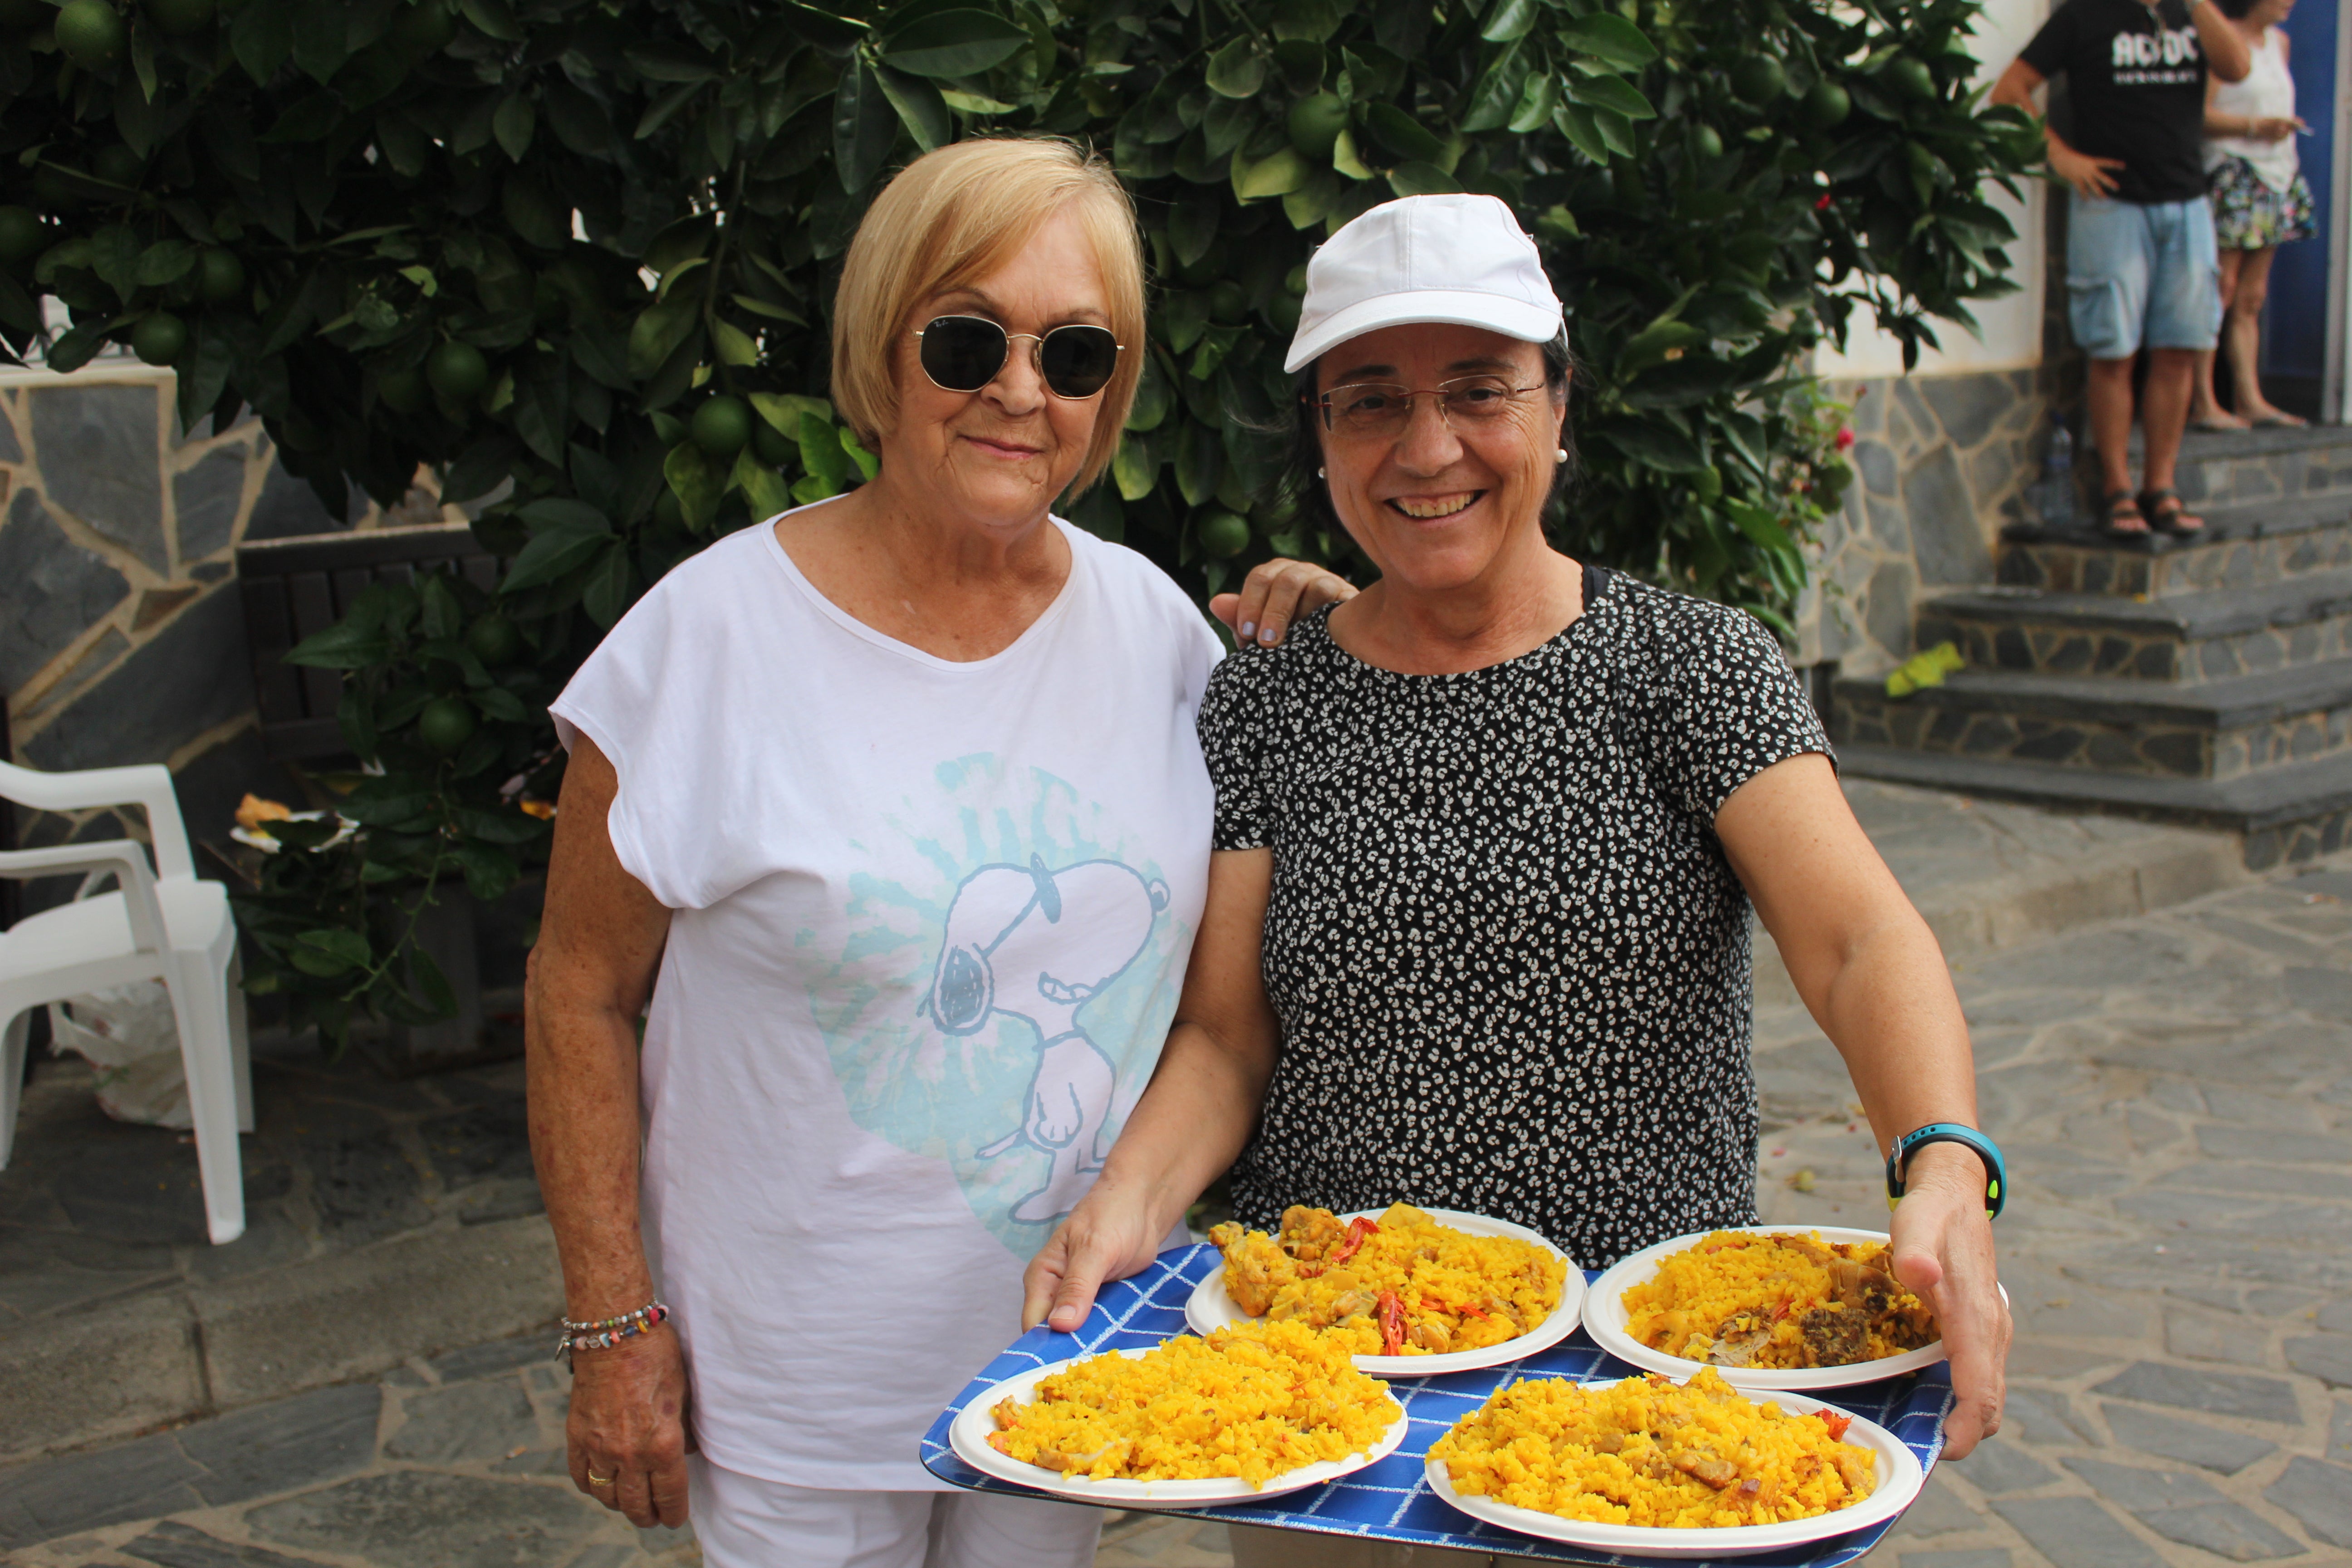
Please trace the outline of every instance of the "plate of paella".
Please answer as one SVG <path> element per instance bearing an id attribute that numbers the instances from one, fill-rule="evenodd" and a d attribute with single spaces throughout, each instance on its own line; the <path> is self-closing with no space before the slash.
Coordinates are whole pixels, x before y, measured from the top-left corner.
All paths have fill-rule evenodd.
<path id="1" fill-rule="evenodd" d="M 1911 1373 L 1947 1359 L 1939 1330 L 1929 1309 L 1893 1277 L 1888 1235 L 1857 1228 L 1729 1228 L 1674 1238 L 1624 1258 L 1592 1284 L 1584 1312 L 1585 1328 L 1599 1347 L 1634 1365 L 1680 1379 L 1711 1365 L 1732 1386 L 1752 1390 L 1807 1391 L 1840 1387 Z"/>
<path id="2" fill-rule="evenodd" d="M 1276 1232 L 1254 1231 L 1229 1221 L 1210 1232 L 1225 1261 L 1202 1279 L 1187 1303 L 1186 1321 L 1198 1333 L 1248 1321 L 1298 1323 L 1350 1353 L 1356 1369 L 1380 1376 L 1427 1376 L 1502 1364 L 1556 1343 L 1575 1331 L 1585 1293 L 1584 1277 L 1572 1259 L 1536 1231 L 1495 1218 L 1397 1204 L 1380 1213 L 1342 1215 L 1297 1205 L 1286 1211 Z"/>
<path id="3" fill-rule="evenodd" d="M 1613 1384 L 1578 1384 L 1552 1378 L 1524 1378 L 1499 1389 L 1432 1446 L 1425 1470 L 1430 1486 L 1447 1504 L 1486 1524 L 1604 1552 L 1660 1558 L 1711 1558 L 1779 1551 L 1839 1537 L 1893 1520 L 1916 1498 L 1926 1476 L 1917 1456 L 1885 1428 L 1804 1396 L 1734 1388 L 1716 1368 L 1703 1367 L 1685 1384 L 1653 1373 Z"/>
<path id="4" fill-rule="evenodd" d="M 1228 1325 L 1204 1336 L 1180 1335 L 1155 1346 L 1056 1363 L 999 1383 L 961 1409 L 949 1429 L 950 1447 L 982 1473 L 1076 1500 L 1147 1510 L 1258 1500 L 1297 1491 L 1360 1470 L 1394 1452 L 1407 1435 L 1406 1413 L 1383 1384 L 1354 1368 L 1345 1352 L 1298 1323 Z"/>

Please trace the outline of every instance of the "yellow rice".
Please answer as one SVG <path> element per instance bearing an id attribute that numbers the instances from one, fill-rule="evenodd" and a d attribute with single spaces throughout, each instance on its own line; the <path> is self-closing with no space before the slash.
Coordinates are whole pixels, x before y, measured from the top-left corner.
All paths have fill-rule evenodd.
<path id="1" fill-rule="evenodd" d="M 1849 1506 L 1869 1496 L 1875 1485 L 1874 1452 L 1833 1438 L 1823 1416 L 1787 1415 L 1774 1403 L 1755 1405 L 1706 1368 L 1682 1388 L 1652 1375 L 1609 1385 L 1533 1379 L 1501 1389 L 1431 1447 L 1457 1492 L 1584 1521 L 1670 1529 L 1736 1527 L 1802 1520 Z"/>
<path id="2" fill-rule="evenodd" d="M 1886 1247 L 1879 1243 L 1823 1243 L 1817 1232 L 1775 1236 L 1719 1230 L 1662 1260 L 1653 1279 L 1622 1292 L 1629 1335 L 1648 1347 L 1691 1360 L 1756 1368 L 1791 1369 L 1848 1364 L 1890 1357 L 1931 1343 L 1939 1336 L 1930 1311 L 1916 1296 L 1895 1285 L 1875 1307 L 1841 1301 L 1828 1258 L 1885 1271 Z M 1817 1311 L 1840 1316 L 1852 1310 L 1867 1321 L 1854 1336 L 1864 1348 L 1861 1355 L 1824 1354 L 1820 1329 L 1808 1342 L 1808 1323 L 1820 1324 Z M 1717 1349 L 1724 1342 L 1754 1337 L 1769 1325 L 1770 1333 L 1734 1360 Z"/>
<path id="3" fill-rule="evenodd" d="M 1207 1338 L 1171 1338 L 1140 1358 L 1097 1356 L 1040 1381 L 1026 1405 L 1008 1398 L 995 1406 L 992 1447 L 1020 1461 L 1096 1479 L 1161 1480 L 1241 1478 L 1255 1489 L 1288 1470 L 1366 1451 L 1378 1443 L 1400 1414 L 1382 1384 L 1355 1370 L 1347 1354 L 1297 1323 L 1221 1327 Z"/>
<path id="4" fill-rule="evenodd" d="M 1210 1233 L 1225 1256 L 1227 1291 L 1244 1311 L 1273 1322 L 1297 1321 L 1321 1331 L 1352 1354 L 1426 1355 L 1486 1348 L 1518 1337 L 1542 1323 L 1561 1300 L 1566 1268 L 1557 1254 L 1513 1237 L 1470 1236 L 1411 1205 L 1393 1204 L 1349 1253 L 1346 1227 L 1330 1211 L 1295 1205 L 1286 1212 L 1279 1237 L 1227 1223 Z M 1385 1349 L 1379 1310 L 1385 1295 L 1402 1310 L 1402 1339 L 1392 1353 Z"/>

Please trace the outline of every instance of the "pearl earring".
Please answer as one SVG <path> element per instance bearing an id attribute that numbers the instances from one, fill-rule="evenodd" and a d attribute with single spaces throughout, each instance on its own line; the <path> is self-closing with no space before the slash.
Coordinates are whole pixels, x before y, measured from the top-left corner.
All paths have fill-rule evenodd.
<path id="1" fill-rule="evenodd" d="M 1556 448 L 1556 461 L 1564 463 L 1569 458 L 1569 453 L 1565 447 Z"/>
<path id="2" fill-rule="evenodd" d="M 1328 471 L 1326 468 L 1322 467 L 1318 467 L 1318 479 L 1328 479 Z"/>

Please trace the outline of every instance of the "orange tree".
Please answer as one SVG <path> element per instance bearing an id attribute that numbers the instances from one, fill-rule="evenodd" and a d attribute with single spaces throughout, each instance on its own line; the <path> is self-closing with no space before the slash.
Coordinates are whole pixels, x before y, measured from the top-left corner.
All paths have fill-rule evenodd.
<path id="1" fill-rule="evenodd" d="M 1108 153 L 1137 195 L 1156 281 L 1144 384 L 1110 479 L 1066 510 L 1207 593 L 1269 552 L 1339 559 L 1348 549 L 1274 488 L 1281 442 L 1261 432 L 1289 403 L 1279 363 L 1313 243 L 1391 195 L 1469 189 L 1508 200 L 1545 246 L 1580 354 L 1581 489 L 1555 523 L 1567 548 L 1783 619 L 1804 579 L 1803 532 L 1843 481 L 1804 359 L 1861 304 L 1914 350 L 1973 300 L 2007 291 L 2009 226 L 1979 193 L 2021 173 L 2038 142 L 2020 118 L 1979 111 L 1963 40 L 1978 0 L 851 0 L 822 8 L 763 0 L 0 0 L 0 333 L 18 354 L 34 347 L 47 294 L 70 311 L 46 360 L 70 371 L 111 340 L 176 370 L 184 419 L 257 412 L 285 464 L 340 515 L 353 484 L 389 502 L 427 465 L 505 567 L 494 596 L 446 577 L 376 593 L 294 657 L 346 672 L 342 728 L 373 773 L 340 803 L 361 834 L 276 868 L 244 906 L 256 979 L 337 1037 L 358 1008 L 430 1016 L 446 990 L 404 941 L 416 886 L 456 876 L 488 898 L 543 858 L 558 753 L 543 705 L 644 585 L 719 533 L 857 483 L 874 465 L 825 403 L 827 311 L 837 263 L 866 205 L 896 165 L 952 138 L 994 132 L 1065 134 Z"/>

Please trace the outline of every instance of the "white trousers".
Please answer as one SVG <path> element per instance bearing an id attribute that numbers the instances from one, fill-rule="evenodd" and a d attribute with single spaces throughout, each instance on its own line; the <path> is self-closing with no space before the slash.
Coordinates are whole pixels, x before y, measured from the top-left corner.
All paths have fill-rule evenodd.
<path id="1" fill-rule="evenodd" d="M 706 1568 L 1091 1568 L 1104 1513 L 1094 1508 L 976 1492 L 836 1490 L 802 1488 L 740 1475 L 711 1465 L 698 1455 L 688 1457 L 691 1519 Z"/>

